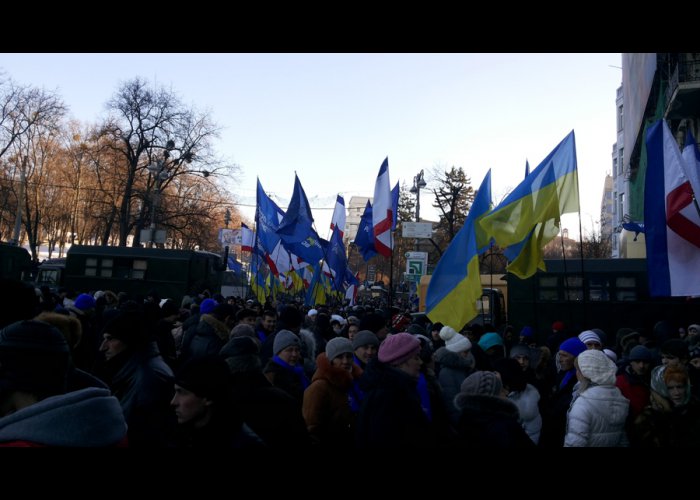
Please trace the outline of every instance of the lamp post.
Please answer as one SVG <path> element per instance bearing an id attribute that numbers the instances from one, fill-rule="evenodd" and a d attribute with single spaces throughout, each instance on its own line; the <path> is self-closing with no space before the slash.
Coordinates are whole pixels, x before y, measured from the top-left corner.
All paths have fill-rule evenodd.
<path id="1" fill-rule="evenodd" d="M 420 188 L 426 188 L 427 184 L 424 179 L 424 170 L 422 169 L 418 174 L 414 176 L 413 181 L 413 185 L 410 190 L 410 192 L 416 195 L 416 222 L 420 222 Z M 418 239 L 415 240 L 416 252 L 418 249 Z"/>
<path id="2" fill-rule="evenodd" d="M 151 222 L 149 232 L 150 237 L 149 238 L 151 248 L 158 242 L 157 233 L 157 212 L 160 202 L 162 181 L 168 178 L 169 174 L 165 167 L 165 161 L 161 160 L 158 160 L 154 163 L 150 163 L 147 167 L 148 171 L 155 177 L 155 187 L 152 196 L 152 211 Z"/>

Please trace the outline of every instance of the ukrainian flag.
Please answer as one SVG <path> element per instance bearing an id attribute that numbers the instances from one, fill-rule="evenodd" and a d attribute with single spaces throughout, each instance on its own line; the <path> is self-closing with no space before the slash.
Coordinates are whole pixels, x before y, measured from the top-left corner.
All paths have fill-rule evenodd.
<path id="1" fill-rule="evenodd" d="M 479 220 L 477 229 L 486 240 L 493 238 L 500 247 L 517 246 L 520 250 L 508 267 L 509 271 L 522 278 L 533 275 L 538 268 L 545 270 L 543 259 L 542 248 L 558 235 L 561 215 L 565 213 L 574 213 L 579 211 L 579 196 L 576 152 L 574 130 L 541 162 L 510 194 L 501 204 Z"/>
<path id="2" fill-rule="evenodd" d="M 479 188 L 463 227 L 454 238 L 441 258 L 431 278 L 426 294 L 426 314 L 433 323 L 438 322 L 451 326 L 458 331 L 478 314 L 476 302 L 482 293 L 478 257 L 487 248 L 477 244 L 475 225 L 480 217 L 487 213 L 491 204 L 491 171 L 489 170 Z"/>

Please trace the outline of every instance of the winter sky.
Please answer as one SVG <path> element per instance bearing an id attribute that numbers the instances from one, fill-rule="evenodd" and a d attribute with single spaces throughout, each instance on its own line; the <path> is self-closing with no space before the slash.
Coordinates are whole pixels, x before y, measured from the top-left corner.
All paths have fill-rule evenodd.
<path id="1" fill-rule="evenodd" d="M 257 177 L 279 205 L 286 208 L 297 172 L 310 202 L 320 236 L 327 237 L 335 196 L 342 193 L 348 205 L 351 196 L 372 196 L 377 172 L 384 158 L 388 156 L 392 187 L 397 180 L 411 187 L 413 177 L 424 168 L 429 186 L 421 192 L 421 218 L 437 221 L 437 210 L 432 207 L 429 170 L 435 167 L 462 167 L 477 189 L 488 168 L 492 168 L 492 190 L 495 204 L 522 180 L 526 158 L 532 170 L 573 129 L 576 135 L 582 222 L 586 234 L 599 219 L 605 174 L 610 172 L 612 145 L 616 138 L 616 89 L 621 85 L 621 54 L 268 54 L 264 53 L 232 54 L 117 54 L 0 54 L 0 69 L 19 83 L 57 91 L 76 119 L 93 123 L 105 114 L 105 104 L 123 82 L 139 76 L 175 91 L 186 105 L 210 111 L 214 121 L 223 128 L 215 147 L 223 157 L 241 167 L 240 177 L 228 183 L 244 215 L 253 220 Z M 566 216 L 563 223 L 573 237 L 578 234 L 578 217 Z"/>

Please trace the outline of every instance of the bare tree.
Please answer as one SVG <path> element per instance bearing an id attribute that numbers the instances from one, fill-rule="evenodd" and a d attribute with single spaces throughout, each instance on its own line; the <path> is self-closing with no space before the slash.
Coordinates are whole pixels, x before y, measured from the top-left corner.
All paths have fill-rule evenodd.
<path id="1" fill-rule="evenodd" d="M 111 142 L 123 158 L 124 177 L 124 187 L 119 210 L 119 245 L 125 246 L 130 232 L 135 229 L 134 246 L 140 243 L 140 230 L 147 221 L 159 216 L 154 209 L 153 198 L 146 195 L 152 194 L 157 185 L 162 191 L 179 176 L 199 172 L 208 177 L 220 173 L 231 174 L 236 168 L 217 159 L 212 152 L 211 143 L 218 134 L 218 129 L 211 121 L 208 113 L 201 113 L 184 107 L 174 92 L 163 88 L 150 88 L 145 80 L 136 78 L 121 85 L 115 95 L 107 104 L 112 116 L 103 129 L 104 134 L 111 138 Z M 152 164 L 159 165 L 156 173 L 149 171 L 147 167 Z M 143 191 L 137 189 L 139 180 L 143 181 Z M 140 204 L 134 205 L 134 197 L 140 198 Z"/>

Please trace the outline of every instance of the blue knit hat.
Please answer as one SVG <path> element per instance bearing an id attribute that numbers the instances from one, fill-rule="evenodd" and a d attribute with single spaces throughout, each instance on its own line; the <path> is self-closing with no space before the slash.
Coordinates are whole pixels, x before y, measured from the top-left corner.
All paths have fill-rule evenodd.
<path id="1" fill-rule="evenodd" d="M 92 295 L 83 293 L 79 295 L 76 299 L 74 303 L 74 307 L 82 311 L 96 307 L 96 302 Z"/>
<path id="2" fill-rule="evenodd" d="M 533 329 L 529 326 L 526 326 L 522 328 L 519 335 L 525 337 L 531 337 L 535 334 L 534 333 Z"/>
<path id="3" fill-rule="evenodd" d="M 210 314 L 215 308 L 218 304 L 215 300 L 211 299 L 205 299 L 200 305 L 200 314 Z"/>
<path id="4" fill-rule="evenodd" d="M 501 337 L 498 333 L 494 332 L 490 332 L 483 335 L 477 344 L 483 349 L 481 350 L 486 351 L 492 347 L 497 346 L 503 346 L 503 341 Z"/>
<path id="5" fill-rule="evenodd" d="M 587 349 L 585 344 L 577 337 L 571 337 L 560 344 L 559 349 L 560 351 L 564 351 L 570 354 L 576 358 L 579 354 Z"/>

